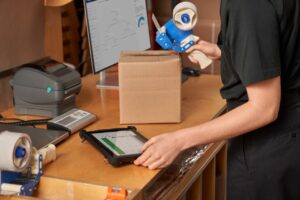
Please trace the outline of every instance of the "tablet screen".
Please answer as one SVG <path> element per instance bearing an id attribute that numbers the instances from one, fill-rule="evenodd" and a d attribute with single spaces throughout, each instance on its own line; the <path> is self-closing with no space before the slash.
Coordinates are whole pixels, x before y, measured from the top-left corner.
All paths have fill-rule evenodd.
<path id="1" fill-rule="evenodd" d="M 92 134 L 99 142 L 105 146 L 110 150 L 116 155 L 121 156 L 139 154 L 141 153 L 141 149 L 144 143 L 138 135 L 132 131 L 128 130 L 124 130 L 122 131 L 117 131 L 101 133 L 96 133 Z"/>

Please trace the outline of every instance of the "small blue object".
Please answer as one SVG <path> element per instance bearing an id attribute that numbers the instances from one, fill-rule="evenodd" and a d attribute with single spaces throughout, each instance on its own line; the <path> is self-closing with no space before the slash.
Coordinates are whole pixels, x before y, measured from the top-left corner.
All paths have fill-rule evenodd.
<path id="1" fill-rule="evenodd" d="M 16 158 L 24 158 L 26 154 L 26 149 L 24 147 L 18 146 L 16 149 L 16 150 L 15 154 Z"/>
<path id="2" fill-rule="evenodd" d="M 47 93 L 52 93 L 53 92 L 53 88 L 51 87 L 47 87 Z"/>
<path id="3" fill-rule="evenodd" d="M 168 50 L 172 50 L 172 45 L 173 47 L 172 43 L 169 38 L 165 33 L 160 34 L 159 30 L 157 33 L 157 35 L 156 42 L 164 49 Z"/>
<path id="4" fill-rule="evenodd" d="M 186 14 L 182 14 L 181 18 L 182 22 L 186 24 L 190 22 L 191 20 L 189 15 L 185 13 Z"/>
<path id="5" fill-rule="evenodd" d="M 0 171 L 0 184 L 5 183 L 11 183 L 18 179 L 20 179 L 20 178 L 22 175 L 22 173 L 18 172 L 4 171 Z"/>
<path id="6" fill-rule="evenodd" d="M 166 30 L 166 33 L 158 31 L 157 32 L 156 42 L 164 49 L 167 50 L 173 50 L 177 52 L 184 52 L 188 49 L 195 44 L 195 41 L 191 40 L 186 43 L 185 45 L 181 45 L 182 41 L 186 39 L 188 36 L 193 35 L 193 31 L 191 30 L 184 31 L 177 28 L 173 21 L 174 20 L 169 20 L 164 26 Z"/>

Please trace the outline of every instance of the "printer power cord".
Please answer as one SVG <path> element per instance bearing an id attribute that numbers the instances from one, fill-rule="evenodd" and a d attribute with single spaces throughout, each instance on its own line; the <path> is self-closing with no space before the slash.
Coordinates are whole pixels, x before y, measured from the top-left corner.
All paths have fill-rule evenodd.
<path id="1" fill-rule="evenodd" d="M 31 126 L 35 127 L 35 125 L 42 125 L 47 124 L 50 119 L 51 121 L 51 118 L 47 119 L 30 120 L 27 120 L 27 121 L 15 118 L 4 118 L 1 114 L 0 117 L 0 124 L 4 124 L 20 126 Z M 13 122 L 2 122 L 4 121 L 15 121 Z"/>

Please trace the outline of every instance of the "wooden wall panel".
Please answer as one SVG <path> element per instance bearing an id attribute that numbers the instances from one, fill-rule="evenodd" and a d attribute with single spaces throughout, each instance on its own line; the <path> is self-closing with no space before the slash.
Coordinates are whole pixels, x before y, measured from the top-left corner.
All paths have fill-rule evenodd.
<path id="1" fill-rule="evenodd" d="M 13 106 L 12 95 L 11 89 L 9 83 L 10 78 L 11 80 L 11 76 L 7 76 L 0 78 L 0 112 L 1 112 L 8 108 Z"/>
<path id="2" fill-rule="evenodd" d="M 22 1 L 16 0 L 11 0 L 7 1 L 3 0 L 0 3 L 0 22 L 1 26 L 0 37 L 0 72 L 17 66 L 21 64 L 39 59 L 45 56 L 44 51 L 44 18 L 43 1 L 31 0 Z"/>
<path id="3" fill-rule="evenodd" d="M 63 48 L 62 29 L 61 8 L 62 7 L 45 7 L 45 51 L 46 55 L 58 61 L 62 62 L 64 61 L 63 56 Z"/>
<path id="4" fill-rule="evenodd" d="M 64 60 L 65 62 L 73 64 L 76 68 L 77 70 L 80 63 L 80 56 L 81 52 L 80 47 L 80 43 L 81 39 L 80 34 L 80 25 L 76 10 L 76 8 L 74 2 L 72 2 L 62 7 L 62 26 L 63 42 L 63 46 Z"/>

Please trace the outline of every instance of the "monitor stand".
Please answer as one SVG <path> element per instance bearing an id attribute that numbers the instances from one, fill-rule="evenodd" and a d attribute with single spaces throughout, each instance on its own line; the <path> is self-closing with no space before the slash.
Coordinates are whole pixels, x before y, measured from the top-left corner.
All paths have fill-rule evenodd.
<path id="1" fill-rule="evenodd" d="M 114 72 L 115 73 L 111 72 L 101 71 L 99 74 L 99 79 L 96 84 L 96 87 L 99 89 L 113 89 L 117 90 L 119 89 L 118 78 L 118 73 Z"/>

